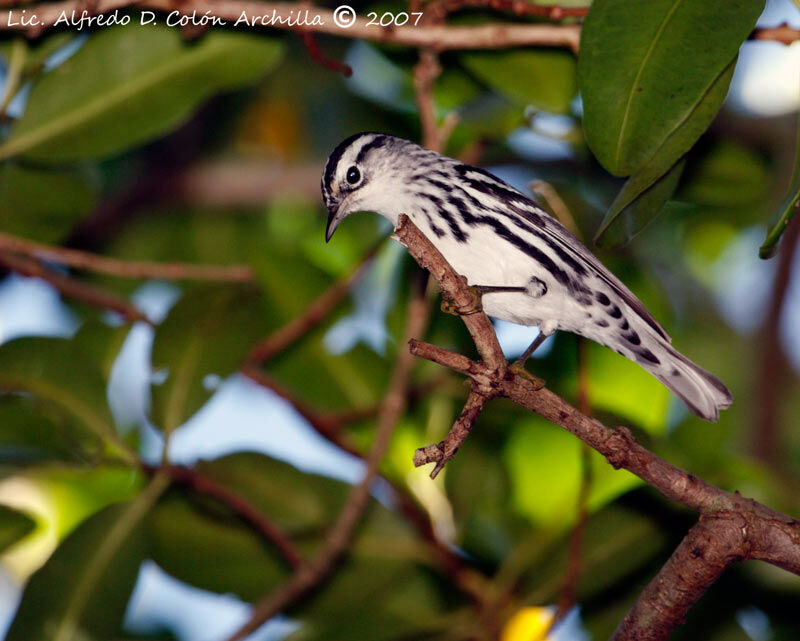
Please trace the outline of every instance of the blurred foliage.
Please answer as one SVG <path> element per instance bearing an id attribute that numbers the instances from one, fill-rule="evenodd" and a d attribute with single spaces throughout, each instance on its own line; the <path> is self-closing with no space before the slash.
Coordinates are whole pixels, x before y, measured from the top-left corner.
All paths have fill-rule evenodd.
<path id="1" fill-rule="evenodd" d="M 148 369 L 139 424 L 121 424 L 114 409 L 124 361 L 118 358 L 136 333 L 112 313 L 64 298 L 80 327 L 71 337 L 18 337 L 0 344 L 0 502 L 0 548 L 9 560 L 28 553 L 29 577 L 8 640 L 142 638 L 125 629 L 124 614 L 145 559 L 189 586 L 254 602 L 286 580 L 292 570 L 279 551 L 229 505 L 187 485 L 170 484 L 139 459 L 157 464 L 164 441 L 191 438 L 223 382 L 240 369 L 254 344 L 299 316 L 389 231 L 373 214 L 350 217 L 327 245 L 317 185 L 325 156 L 342 138 L 358 130 L 380 130 L 420 139 L 413 75 L 417 52 L 402 47 L 319 37 L 326 55 L 350 63 L 355 75 L 347 80 L 315 63 L 293 34 L 214 28 L 189 40 L 181 30 L 131 24 L 81 34 L 56 29 L 33 40 L 0 36 L 10 106 L 0 129 L 0 232 L 55 245 L 65 243 L 123 260 L 249 266 L 255 278 L 244 284 L 177 281 L 162 314 L 150 311 L 140 280 L 60 268 L 58 272 L 147 308 L 153 326 L 142 323 Z M 437 117 L 459 114 L 446 151 L 504 171 L 521 187 L 534 177 L 549 181 L 563 198 L 583 235 L 623 250 L 597 252 L 669 330 L 678 348 L 728 383 L 737 401 L 713 426 L 695 418 L 639 366 L 596 344 L 585 345 L 584 373 L 592 413 L 608 425 L 627 425 L 647 447 L 708 481 L 798 514 L 800 438 L 790 419 L 800 415 L 800 385 L 794 372 L 784 374 L 779 449 L 769 463 L 752 458 L 760 409 L 755 394 L 761 356 L 752 336 L 734 332 L 711 304 L 726 292 L 747 300 L 734 272 L 720 285 L 719 258 L 749 230 L 778 216 L 764 253 L 771 252 L 794 210 L 800 164 L 792 135 L 762 136 L 765 121 L 721 112 L 741 44 L 764 5 L 751 0 L 692 3 L 595 0 L 584 24 L 580 53 L 540 48 L 442 53 L 433 98 Z M 380 470 L 389 484 L 378 484 L 349 551 L 327 583 L 289 608 L 294 640 L 500 639 L 520 641 L 546 629 L 569 567 L 569 539 L 585 488 L 587 513 L 577 589 L 581 623 L 592 638 L 606 638 L 694 520 L 694 515 L 664 500 L 627 472 L 616 470 L 564 431 L 500 399 L 488 404 L 467 443 L 435 482 L 410 464 L 414 449 L 442 438 L 467 396 L 460 378 L 422 361 L 412 372 L 413 396 Z M 387 242 L 347 298 L 309 332 L 261 367 L 306 413 L 332 417 L 376 407 L 382 400 L 401 341 L 409 294 L 418 272 L 402 250 Z M 347 495 L 348 486 L 259 453 L 236 451 L 191 464 L 191 472 L 235 493 L 287 534 L 306 559 L 319 550 Z M 736 613 L 754 606 L 768 617 L 774 640 L 800 637 L 796 614 L 798 579 L 767 566 L 736 567 L 713 586 L 675 638 L 717 641 L 744 637 Z M 554 391 L 577 404 L 580 373 L 574 336 L 558 335 L 530 364 Z M 460 319 L 434 311 L 425 340 L 476 357 L 475 349 Z M 334 435 L 362 452 L 369 448 L 376 423 L 368 411 Z M 497 16 L 481 8 L 455 13 L 453 22 L 479 24 Z M 426 518 L 462 571 L 445 563 L 429 539 Z M 21 483 L 41 500 L 23 508 L 8 497 Z M 278 190 L 267 194 L 258 171 L 279 173 Z M 45 531 L 54 539 L 45 553 L 32 545 Z M 185 177 L 210 168 L 200 188 Z M 564 0 L 559 7 L 589 7 L 589 0 Z M 400 3 L 381 3 L 381 10 L 404 10 Z"/>

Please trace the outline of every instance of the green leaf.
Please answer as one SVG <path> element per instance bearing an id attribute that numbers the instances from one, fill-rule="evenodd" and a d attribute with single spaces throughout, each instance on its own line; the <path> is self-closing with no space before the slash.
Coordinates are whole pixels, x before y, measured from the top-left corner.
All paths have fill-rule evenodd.
<path id="1" fill-rule="evenodd" d="M 635 12 L 627 0 L 595 0 L 583 25 L 578 66 L 578 78 L 584 106 L 584 126 L 588 144 L 602 165 L 612 174 L 623 176 L 630 175 L 646 166 L 665 143 L 688 119 L 735 56 L 741 44 L 752 30 L 765 2 L 757 0 L 710 0 L 706 2 L 693 2 L 682 0 L 653 0 L 637 5 Z M 661 163 L 669 168 L 684 152 L 673 149 L 673 156 L 662 158 Z M 681 133 L 691 145 L 694 141 L 688 130 Z"/>
<path id="2" fill-rule="evenodd" d="M 86 463 L 96 459 L 102 451 L 99 440 L 96 435 L 76 425 L 74 418 L 56 408 L 33 397 L 18 395 L 2 395 L 0 399 L 0 464 L 16 466 L 47 461 L 62 461 L 72 463 Z"/>
<path id="3" fill-rule="evenodd" d="M 765 160 L 756 150 L 731 140 L 723 140 L 714 144 L 703 154 L 696 158 L 690 159 L 686 178 L 681 184 L 678 195 L 680 199 L 709 208 L 713 207 L 723 209 L 727 220 L 731 220 L 730 210 L 758 210 L 763 202 L 768 200 L 772 185 L 772 179 Z"/>
<path id="4" fill-rule="evenodd" d="M 582 603 L 605 590 L 619 591 L 620 580 L 627 575 L 638 570 L 663 550 L 669 541 L 663 525 L 628 508 L 613 504 L 595 514 L 589 516 L 586 523 L 580 561 L 581 577 L 578 587 L 578 597 Z M 571 550 L 567 536 L 554 545 L 544 549 L 525 570 L 520 591 L 529 603 L 548 603 L 556 600 L 562 588 Z M 519 556 L 515 554 L 509 558 L 519 560 Z M 523 541 L 521 548 L 528 543 Z"/>
<path id="5" fill-rule="evenodd" d="M 288 576 L 290 569 L 277 550 L 231 512 L 216 502 L 203 500 L 188 500 L 181 494 L 173 493 L 156 508 L 149 519 L 149 531 L 154 560 L 172 575 L 193 585 L 217 592 L 232 592 L 249 601 L 256 599 Z M 303 555 L 309 555 L 319 548 L 343 504 L 349 488 L 346 484 L 320 476 L 304 473 L 287 464 L 256 453 L 238 453 L 198 464 L 198 472 L 239 495 L 256 508 L 290 537 Z M 404 521 L 372 500 L 352 551 L 353 556 L 371 559 L 379 573 L 382 564 L 407 563 L 419 558 L 420 550 Z M 198 556 L 215 559 L 213 564 L 196 563 Z"/>
<path id="6" fill-rule="evenodd" d="M 613 244 L 622 244 L 628 241 L 660 213 L 662 207 L 673 193 L 682 170 L 682 163 L 674 162 L 686 153 L 709 125 L 725 98 L 735 66 L 734 60 L 720 75 L 690 115 L 663 143 L 646 164 L 632 175 L 619 193 L 606 214 L 595 236 L 595 242 L 601 245 L 609 243 L 605 236 L 615 237 Z M 648 190 L 652 192 L 637 205 L 630 206 Z M 660 186 L 654 185 L 660 181 Z"/>
<path id="7" fill-rule="evenodd" d="M 72 339 L 87 355 L 99 369 L 104 380 L 108 383 L 114 363 L 131 329 L 128 325 L 111 325 L 96 317 L 84 321 L 79 330 Z"/>
<path id="8" fill-rule="evenodd" d="M 684 158 L 673 166 L 669 171 L 636 195 L 634 199 L 629 199 L 630 192 L 638 190 L 636 174 L 628 180 L 607 213 L 594 239 L 596 244 L 602 247 L 617 247 L 627 243 L 650 222 L 659 215 L 675 191 L 686 163 Z M 620 209 L 617 203 L 626 201 L 628 203 Z"/>
<path id="9" fill-rule="evenodd" d="M 532 418 L 521 421 L 509 438 L 505 451 L 512 481 L 511 490 L 512 499 L 516 510 L 541 527 L 560 529 L 571 525 L 576 519 L 582 472 L 581 442 L 569 433 L 538 418 Z M 593 451 L 590 454 L 592 482 L 587 505 L 590 510 L 597 510 L 621 494 L 641 484 L 640 480 L 625 470 L 614 470 L 602 456 Z"/>
<path id="10" fill-rule="evenodd" d="M 25 514 L 9 507 L 5 505 L 0 504 L 0 552 L 4 552 L 9 547 L 27 535 L 34 529 L 36 525 L 35 521 Z"/>
<path id="11" fill-rule="evenodd" d="M 81 170 L 46 170 L 26 167 L 11 163 L 2 163 L 0 167 L 0 200 L 3 204 L 3 232 L 22 236 L 46 243 L 59 243 L 78 220 L 91 210 L 95 202 L 98 187 L 89 172 Z"/>
<path id="12" fill-rule="evenodd" d="M 173 307 L 164 322 L 156 329 L 153 346 L 153 365 L 155 369 L 166 368 L 168 375 L 165 383 L 152 386 L 152 417 L 156 426 L 168 432 L 180 426 L 208 400 L 214 391 L 206 377 L 214 375 L 223 379 L 238 369 L 243 363 L 247 352 L 265 332 L 265 318 L 267 313 L 258 290 L 249 284 L 225 284 L 192 289 Z"/>
<path id="13" fill-rule="evenodd" d="M 79 425 L 93 433 L 125 459 L 132 460 L 133 455 L 119 444 L 111 414 L 106 401 L 106 385 L 99 369 L 78 345 L 70 340 L 55 338 L 27 337 L 13 340 L 0 346 L 0 388 L 10 391 L 27 392 L 42 400 L 52 404 L 76 420 Z"/>
<path id="14" fill-rule="evenodd" d="M 20 155 L 42 161 L 65 161 L 109 156 L 163 134 L 182 123 L 201 102 L 219 91 L 229 90 L 255 82 L 278 63 L 282 49 L 280 44 L 261 35 L 217 30 L 210 31 L 198 42 L 188 43 L 182 38 L 180 30 L 159 26 L 142 27 L 134 23 L 127 26 L 112 27 L 92 34 L 88 42 L 71 58 L 37 82 L 31 92 L 24 115 L 12 126 L 9 138 L 0 148 L 0 159 Z"/>
<path id="15" fill-rule="evenodd" d="M 766 238 L 759 251 L 759 256 L 763 259 L 771 258 L 776 254 L 779 241 L 786 228 L 800 208 L 800 118 L 798 118 L 797 137 L 795 156 L 795 162 L 788 193 L 778 210 L 777 220 L 768 233 Z"/>
<path id="16" fill-rule="evenodd" d="M 461 62 L 474 76 L 505 97 L 523 105 L 532 105 L 539 109 L 555 113 L 568 113 L 570 104 L 577 91 L 576 66 L 574 58 L 571 54 L 559 51 L 528 49 L 519 49 L 496 52 L 479 52 L 464 54 L 461 58 Z"/>
<path id="17" fill-rule="evenodd" d="M 133 502 L 110 506 L 87 520 L 65 539 L 44 566 L 32 576 L 23 594 L 19 609 L 6 637 L 7 641 L 29 641 L 33 639 L 47 639 L 51 641 L 73 641 L 77 639 L 110 639 L 119 632 L 127 603 L 137 577 L 140 564 L 146 557 L 145 541 L 141 522 L 167 484 L 159 477 Z"/>

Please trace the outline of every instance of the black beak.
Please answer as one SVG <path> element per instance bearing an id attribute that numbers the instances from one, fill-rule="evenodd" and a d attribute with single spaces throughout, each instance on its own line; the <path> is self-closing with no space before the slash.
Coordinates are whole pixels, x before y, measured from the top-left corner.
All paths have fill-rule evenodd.
<path id="1" fill-rule="evenodd" d="M 329 211 L 327 222 L 325 240 L 326 238 L 326 243 L 329 242 L 339 223 L 339 220 L 337 220 L 338 204 L 334 202 L 330 204 L 328 208 L 328 213 Z"/>

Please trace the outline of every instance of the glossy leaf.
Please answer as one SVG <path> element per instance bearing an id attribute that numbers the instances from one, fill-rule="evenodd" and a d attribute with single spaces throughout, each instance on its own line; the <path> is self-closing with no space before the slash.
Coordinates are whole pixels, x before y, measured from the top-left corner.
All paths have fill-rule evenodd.
<path id="1" fill-rule="evenodd" d="M 281 45 L 260 35 L 213 29 L 198 42 L 186 43 L 178 29 L 152 25 L 144 28 L 134 22 L 127 26 L 112 27 L 93 33 L 87 43 L 71 58 L 38 81 L 31 92 L 24 115 L 12 126 L 9 138 L 0 148 L 0 159 L 20 155 L 42 161 L 64 161 L 108 156 L 158 136 L 182 123 L 202 101 L 217 92 L 236 88 L 255 82 L 277 63 L 281 52 Z"/>
<path id="2" fill-rule="evenodd" d="M 17 338 L 0 346 L 0 389 L 29 393 L 42 400 L 54 405 L 71 417 L 81 426 L 97 436 L 123 456 L 130 457 L 126 450 L 118 449 L 115 428 L 106 400 L 105 382 L 99 369 L 73 341 L 56 338 L 36 338 Z"/>
<path id="3" fill-rule="evenodd" d="M 275 548 L 265 541 L 241 520 L 213 501 L 189 501 L 176 493 L 160 504 L 148 521 L 154 560 L 177 578 L 202 588 L 220 592 L 232 592 L 247 600 L 254 600 L 289 575 L 289 567 Z M 306 474 L 289 465 L 256 453 L 239 453 L 199 464 L 199 472 L 240 495 L 288 535 L 304 555 L 310 554 L 319 547 L 342 506 L 348 491 L 346 484 L 316 475 Z M 354 555 L 371 559 L 379 575 L 382 564 L 413 561 L 420 552 L 404 521 L 374 502 L 352 550 Z M 197 563 L 198 557 L 214 559 L 214 564 Z"/>
<path id="4" fill-rule="evenodd" d="M 583 577 L 578 586 L 578 599 L 583 602 L 607 589 L 615 590 L 613 586 L 627 574 L 638 569 L 664 550 L 669 538 L 663 525 L 631 510 L 617 505 L 612 505 L 589 517 L 586 522 L 580 562 Z M 528 603 L 550 603 L 556 600 L 562 588 L 569 557 L 569 539 L 565 536 L 555 544 L 544 549 L 533 560 L 525 570 L 522 580 L 522 590 Z"/>
<path id="5" fill-rule="evenodd" d="M 506 457 L 512 483 L 511 492 L 515 508 L 539 526 L 547 528 L 565 528 L 573 522 L 576 516 L 582 473 L 581 442 L 572 435 L 539 419 L 521 420 L 506 445 Z M 602 456 L 593 451 L 590 455 L 592 482 L 587 506 L 592 510 L 596 510 L 626 491 L 642 483 L 629 472 L 614 470 Z"/>
<path id="6" fill-rule="evenodd" d="M 55 407 L 28 396 L 18 395 L 0 396 L 0 464 L 15 466 L 38 463 L 45 461 L 63 461 L 71 463 L 87 463 L 96 459 L 102 451 L 99 440 L 96 435 L 80 427 L 73 417 Z"/>
<path id="7" fill-rule="evenodd" d="M 25 514 L 0 503 L 0 552 L 4 552 L 9 547 L 30 533 L 35 527 L 35 521 Z"/>
<path id="8" fill-rule="evenodd" d="M 623 207 L 619 209 L 614 203 L 607 214 L 595 238 L 595 243 L 603 247 L 617 247 L 625 244 L 661 213 L 664 207 L 676 190 L 685 165 L 685 160 L 681 160 L 663 175 L 638 194 Z M 625 185 L 615 201 L 626 201 L 628 194 L 626 190 L 636 177 L 632 177 Z"/>
<path id="9" fill-rule="evenodd" d="M 183 423 L 205 403 L 214 391 L 208 376 L 225 378 L 240 367 L 244 362 L 247 352 L 264 333 L 266 310 L 257 289 L 250 285 L 226 284 L 189 290 L 170 311 L 167 317 L 155 332 L 152 355 L 153 365 L 156 370 L 164 369 L 167 376 L 166 381 L 152 387 L 152 415 L 155 425 L 166 431 L 172 431 Z"/>
<path id="10" fill-rule="evenodd" d="M 800 117 L 797 126 L 797 139 L 795 153 L 795 162 L 788 193 L 778 209 L 778 218 L 768 233 L 766 238 L 759 251 L 759 255 L 763 259 L 771 258 L 777 251 L 779 241 L 786 228 L 800 208 Z"/>
<path id="11" fill-rule="evenodd" d="M 675 135 L 695 110 L 725 69 L 735 57 L 739 47 L 752 30 L 765 2 L 757 0 L 716 0 L 705 2 L 684 2 L 680 0 L 654 0 L 638 5 L 635 12 L 626 0 L 595 0 L 583 25 L 578 69 L 579 83 L 584 105 L 584 126 L 588 144 L 602 165 L 614 175 L 627 176 L 645 167 L 670 136 Z M 661 160 L 669 168 L 686 149 Z M 701 131 L 692 137 L 686 130 L 680 134 L 690 147 Z"/>
<path id="12" fill-rule="evenodd" d="M 693 111 L 663 143 L 646 164 L 632 175 L 620 191 L 605 216 L 595 236 L 595 242 L 601 245 L 618 245 L 627 242 L 661 212 L 663 206 L 674 191 L 680 176 L 682 164 L 675 161 L 686 153 L 710 124 L 725 98 L 735 65 L 733 61 L 720 75 Z M 644 195 L 649 189 L 650 195 Z"/>
<path id="13" fill-rule="evenodd" d="M 557 113 L 567 113 L 577 90 L 576 69 L 574 57 L 569 53 L 558 51 L 527 49 L 494 52 L 479 52 L 462 55 L 461 62 L 474 76 L 505 97 L 523 105 L 531 105 L 542 110 Z"/>
<path id="14" fill-rule="evenodd" d="M 97 186 L 88 172 L 76 170 L 49 170 L 26 167 L 11 163 L 2 163 L 0 167 L 0 200 L 3 204 L 3 232 L 17 235 L 47 243 L 60 242 L 78 219 L 90 211 L 95 202 Z"/>
<path id="15" fill-rule="evenodd" d="M 722 140 L 710 146 L 706 153 L 693 155 L 689 162 L 691 171 L 681 185 L 678 194 L 678 198 L 706 207 L 720 208 L 725 210 L 725 218 L 730 220 L 730 211 L 759 209 L 762 203 L 769 198 L 772 182 L 769 169 L 765 159 L 757 151 L 742 144 L 728 140 Z M 733 222 L 740 222 L 738 217 Z"/>
<path id="16" fill-rule="evenodd" d="M 110 506 L 87 520 L 65 539 L 44 566 L 32 576 L 23 594 L 19 609 L 6 637 L 7 641 L 29 641 L 33 639 L 47 639 L 51 641 L 72 641 L 76 639 L 109 639 L 118 634 L 129 597 L 137 578 L 140 564 L 147 557 L 142 527 L 142 520 L 165 485 L 159 481 L 152 484 L 133 502 Z"/>

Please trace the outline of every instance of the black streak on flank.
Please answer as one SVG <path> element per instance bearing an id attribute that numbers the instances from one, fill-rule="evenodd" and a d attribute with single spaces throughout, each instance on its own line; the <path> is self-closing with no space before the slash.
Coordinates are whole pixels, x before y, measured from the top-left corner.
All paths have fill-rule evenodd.
<path id="1" fill-rule="evenodd" d="M 660 364 L 660 361 L 649 349 L 645 348 L 636 352 L 636 353 L 639 358 L 636 360 L 645 360 L 656 365 Z"/>
<path id="2" fill-rule="evenodd" d="M 424 193 L 419 195 L 422 198 L 426 198 L 433 202 L 437 209 L 437 211 L 447 224 L 451 232 L 456 240 L 463 243 L 467 241 L 469 236 L 465 231 L 460 228 L 456 219 L 447 208 L 443 200 L 431 194 Z"/>
<path id="3" fill-rule="evenodd" d="M 612 305 L 612 306 L 608 312 L 609 316 L 613 318 L 618 319 L 622 317 L 622 313 L 620 309 L 617 305 Z"/>
<path id="4" fill-rule="evenodd" d="M 599 291 L 595 293 L 595 297 L 597 301 L 598 302 L 602 305 L 606 306 L 610 304 L 610 300 L 606 294 L 602 292 Z"/>
<path id="5" fill-rule="evenodd" d="M 628 322 L 627 319 L 623 319 L 620 325 L 620 329 L 624 330 L 622 331 L 627 331 L 629 328 L 630 327 Z"/>
<path id="6" fill-rule="evenodd" d="M 600 327 L 605 328 L 609 327 L 609 322 L 603 319 L 595 320 L 595 324 Z"/>
<path id="7" fill-rule="evenodd" d="M 641 345 L 641 340 L 637 332 L 634 331 L 629 334 L 623 334 L 623 338 L 633 345 Z"/>

